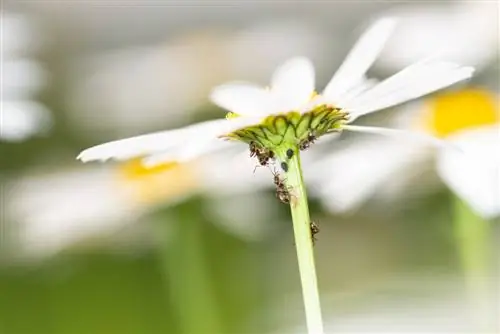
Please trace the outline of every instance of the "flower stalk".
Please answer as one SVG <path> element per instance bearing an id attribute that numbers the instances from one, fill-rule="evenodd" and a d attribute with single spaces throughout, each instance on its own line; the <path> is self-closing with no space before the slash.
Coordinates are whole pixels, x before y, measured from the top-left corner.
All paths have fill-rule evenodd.
<path id="1" fill-rule="evenodd" d="M 317 278 L 314 258 L 313 241 L 311 233 L 311 223 L 308 206 L 307 195 L 303 180 L 299 150 L 293 147 L 293 154 L 291 158 L 287 159 L 288 170 L 284 179 L 285 184 L 289 190 L 291 199 L 290 204 L 298 262 L 307 324 L 308 334 L 324 334 Z"/>
<path id="2" fill-rule="evenodd" d="M 467 297 L 474 311 L 473 315 L 481 328 L 489 326 L 491 307 L 489 300 L 491 295 L 491 288 L 489 285 L 491 253 L 490 242 L 490 222 L 480 217 L 469 208 L 464 202 L 455 197 L 454 209 L 455 207 L 455 236 L 462 269 L 465 281 Z"/>
<path id="3" fill-rule="evenodd" d="M 161 227 L 166 234 L 161 255 L 163 263 L 164 276 L 174 313 L 177 319 L 180 333 L 185 334 L 193 334 L 224 333 L 222 321 L 219 312 L 219 308 L 214 290 L 214 283 L 210 276 L 209 267 L 206 256 L 203 227 L 204 222 L 194 219 L 189 213 L 189 208 L 180 206 L 178 219 L 167 226 L 163 223 Z"/>

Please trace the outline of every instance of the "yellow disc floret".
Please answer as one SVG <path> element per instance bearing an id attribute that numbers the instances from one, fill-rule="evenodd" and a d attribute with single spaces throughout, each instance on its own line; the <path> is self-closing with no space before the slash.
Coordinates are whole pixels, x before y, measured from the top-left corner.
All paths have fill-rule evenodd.
<path id="1" fill-rule="evenodd" d="M 122 187 L 130 189 L 134 196 L 136 201 L 152 204 L 160 202 L 168 202 L 177 198 L 185 196 L 198 188 L 199 181 L 197 177 L 196 169 L 194 163 L 189 163 L 167 162 L 150 168 L 143 166 L 141 159 L 136 159 L 123 163 L 118 170 L 118 179 Z"/>
<path id="2" fill-rule="evenodd" d="M 428 100 L 423 120 L 426 129 L 438 137 L 445 137 L 460 131 L 494 124 L 500 122 L 499 105 L 498 98 L 492 93 L 485 90 L 477 89 L 468 89 L 440 94 Z"/>

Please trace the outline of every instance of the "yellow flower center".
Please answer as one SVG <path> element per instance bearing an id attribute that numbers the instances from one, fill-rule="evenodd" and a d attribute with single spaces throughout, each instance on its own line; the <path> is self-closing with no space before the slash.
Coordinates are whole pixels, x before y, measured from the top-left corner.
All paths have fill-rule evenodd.
<path id="1" fill-rule="evenodd" d="M 493 94 L 485 90 L 475 89 L 468 89 L 452 92 L 442 93 L 426 101 L 427 107 L 422 120 L 425 128 L 437 137 L 445 137 L 462 130 L 500 123 L 499 103 L 498 98 Z"/>
<path id="2" fill-rule="evenodd" d="M 196 189 L 198 185 L 194 163 L 186 163 L 168 162 L 149 168 L 143 166 L 141 159 L 135 159 L 124 163 L 119 167 L 118 174 L 121 185 L 131 190 L 136 200 L 144 203 L 151 204 L 162 202 L 168 202 L 187 195 Z"/>

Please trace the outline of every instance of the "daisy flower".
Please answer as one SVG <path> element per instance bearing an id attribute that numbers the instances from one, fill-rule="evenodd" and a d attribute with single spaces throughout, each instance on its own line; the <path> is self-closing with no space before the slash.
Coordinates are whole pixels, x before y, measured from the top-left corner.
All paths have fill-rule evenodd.
<path id="1" fill-rule="evenodd" d="M 290 59 L 277 69 L 271 79 L 270 87 L 266 88 L 243 82 L 232 82 L 214 88 L 210 97 L 215 104 L 229 111 L 226 118 L 208 121 L 181 128 L 106 143 L 84 150 L 77 158 L 84 161 L 116 159 L 120 160 L 142 157 L 146 167 L 167 161 L 185 162 L 202 155 L 230 147 L 233 142 L 255 143 L 259 149 L 272 151 L 282 160 L 286 159 L 283 148 L 294 147 L 307 147 L 310 142 L 328 133 L 346 130 L 391 134 L 396 130 L 348 125 L 358 117 L 417 98 L 471 77 L 474 69 L 449 62 L 427 58 L 410 66 L 381 82 L 366 78 L 365 74 L 377 57 L 394 28 L 396 21 L 390 17 L 374 23 L 361 37 L 321 94 L 317 94 L 314 89 L 314 70 L 310 61 L 302 57 Z"/>
<path id="2" fill-rule="evenodd" d="M 455 2 L 437 4 L 421 3 L 414 5 L 398 7 L 389 9 L 387 14 L 397 16 L 399 21 L 397 30 L 390 39 L 380 57 L 379 66 L 388 69 L 401 68 L 431 54 L 437 50 L 444 59 L 456 61 L 474 66 L 478 70 L 486 67 L 497 59 L 499 45 L 497 32 L 498 22 L 498 8 L 497 3 L 488 1 L 453 1 Z"/>
<path id="3" fill-rule="evenodd" d="M 405 118 L 405 128 L 415 128 L 442 139 L 460 149 L 463 155 L 454 150 L 431 147 L 422 142 L 406 143 L 383 138 L 376 140 L 361 140 L 340 151 L 325 155 L 313 164 L 306 175 L 311 183 L 314 192 L 328 209 L 335 212 L 342 212 L 354 210 L 375 194 L 380 198 L 384 190 L 391 189 L 388 198 L 393 209 L 395 200 L 407 196 L 418 196 L 441 184 L 446 186 L 455 194 L 452 207 L 453 213 L 453 234 L 464 277 L 465 290 L 471 302 L 470 314 L 483 326 L 489 322 L 491 287 L 489 281 L 492 277 L 491 264 L 492 256 L 490 222 L 500 215 L 500 159 L 498 153 L 500 146 L 500 107 L 498 95 L 483 89 L 471 88 L 439 94 L 410 107 L 414 114 Z M 438 175 L 431 183 L 423 175 L 430 172 Z M 319 177 L 330 172 L 331 178 Z"/>
<path id="4" fill-rule="evenodd" d="M 398 130 L 349 125 L 358 117 L 411 100 L 469 78 L 475 70 L 454 63 L 428 58 L 409 66 L 393 76 L 381 82 L 366 77 L 366 72 L 374 62 L 394 28 L 397 21 L 391 18 L 384 18 L 372 25 L 361 37 L 321 94 L 316 93 L 314 68 L 309 59 L 300 57 L 289 59 L 275 71 L 267 88 L 244 82 L 232 82 L 214 88 L 210 97 L 213 102 L 228 111 L 225 118 L 204 122 L 178 129 L 116 141 L 96 146 L 83 151 L 77 158 L 84 161 L 143 157 L 145 166 L 150 166 L 169 161 L 185 162 L 206 154 L 229 148 L 235 141 L 249 145 L 251 156 L 256 156 L 261 165 L 268 165 L 270 161 L 278 160 L 285 177 L 275 172 L 274 178 L 278 197 L 283 203 L 290 203 L 308 330 L 309 334 L 323 334 L 323 328 L 313 251 L 313 223 L 310 219 L 305 188 L 303 180 L 299 151 L 306 149 L 316 140 L 329 133 L 347 130 L 392 135 L 402 133 Z M 415 134 L 413 136 L 425 138 L 435 142 L 433 138 Z"/>
<path id="5" fill-rule="evenodd" d="M 498 177 L 500 163 L 497 152 L 500 145 L 500 109 L 498 96 L 483 89 L 472 88 L 439 94 L 409 107 L 411 114 L 398 121 L 400 127 L 417 130 L 441 139 L 460 149 L 464 154 L 458 154 L 453 150 L 435 148 L 419 141 L 411 142 L 400 142 L 385 138 L 360 140 L 343 149 L 322 157 L 307 171 L 316 195 L 320 197 L 327 208 L 334 212 L 344 212 L 354 210 L 376 193 L 380 193 L 384 189 L 390 189 L 392 184 L 401 185 L 389 193 L 390 197 L 401 196 L 404 188 L 412 187 L 414 194 L 422 180 L 418 177 L 418 185 L 415 178 L 410 178 L 416 171 L 435 170 L 442 181 L 459 197 L 467 203 L 479 215 L 485 218 L 492 218 L 500 215 L 500 181 Z M 328 179 L 317 177 L 327 172 L 333 176 Z M 424 186 L 428 189 L 433 185 L 425 182 Z M 360 162 L 370 160 L 370 165 Z"/>
<path id="6" fill-rule="evenodd" d="M 12 229 L 17 231 L 13 237 L 17 242 L 14 253 L 16 257 L 39 258 L 48 257 L 75 246 L 89 244 L 95 247 L 95 240 L 104 240 L 112 245 L 118 239 L 129 236 L 129 232 L 149 228 L 144 225 L 136 223 L 159 208 L 173 206 L 195 195 L 208 194 L 210 213 L 219 216 L 212 221 L 218 227 L 235 236 L 247 240 L 257 240 L 263 236 L 269 225 L 264 223 L 273 206 L 255 192 L 269 186 L 267 175 L 264 170 L 258 170 L 252 178 L 241 179 L 241 175 L 251 174 L 255 164 L 250 157 L 235 156 L 230 152 L 222 152 L 183 164 L 169 163 L 161 164 L 151 168 L 145 168 L 139 159 L 132 159 L 122 164 L 105 168 L 92 167 L 71 169 L 64 169 L 49 173 L 35 170 L 28 175 L 12 181 L 5 185 L 9 196 L 4 200 L 6 217 L 16 223 Z M 259 207 L 269 207 L 256 214 L 248 204 L 252 202 L 259 203 Z M 246 216 L 235 219 L 236 209 L 241 214 L 242 210 L 251 210 Z M 139 238 L 130 234 L 131 241 L 139 240 L 143 234 L 139 233 Z M 60 202 L 66 203 L 65 208 L 61 208 Z M 231 202 L 231 207 L 227 207 L 227 202 Z M 217 203 L 225 203 L 225 207 Z"/>

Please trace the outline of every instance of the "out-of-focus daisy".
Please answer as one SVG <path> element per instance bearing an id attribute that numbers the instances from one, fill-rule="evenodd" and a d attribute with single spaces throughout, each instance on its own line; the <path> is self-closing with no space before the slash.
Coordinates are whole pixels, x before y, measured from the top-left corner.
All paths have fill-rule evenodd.
<path id="1" fill-rule="evenodd" d="M 230 147 L 233 141 L 256 145 L 257 149 L 276 156 L 282 160 L 286 159 L 285 148 L 292 146 L 305 148 L 314 140 L 328 133 L 346 130 L 386 134 L 401 133 L 397 130 L 348 125 L 352 121 L 361 116 L 411 100 L 468 78 L 473 74 L 473 68 L 428 58 L 409 66 L 393 76 L 379 83 L 372 79 L 367 79 L 365 74 L 377 57 L 395 26 L 395 19 L 386 18 L 378 21 L 362 36 L 321 95 L 314 92 L 314 70 L 310 61 L 304 57 L 293 58 L 278 68 L 272 77 L 270 87 L 266 88 L 242 82 L 229 83 L 215 88 L 211 95 L 212 102 L 230 111 L 225 119 L 212 120 L 181 128 L 102 144 L 83 151 L 77 158 L 83 161 L 144 157 L 144 164 L 150 166 L 167 161 L 185 162 L 202 155 Z"/>
<path id="2" fill-rule="evenodd" d="M 449 3 L 433 4 L 428 3 L 392 8 L 388 13 L 398 16 L 400 20 L 397 30 L 389 40 L 386 47 L 380 57 L 379 65 L 387 69 L 401 68 L 422 58 L 431 55 L 438 50 L 441 56 L 445 59 L 472 65 L 478 69 L 482 69 L 497 58 L 499 50 L 498 33 L 499 18 L 498 13 L 498 3 L 491 1 L 454 1 Z"/>
<path id="3" fill-rule="evenodd" d="M 273 20 L 272 24 L 259 23 L 244 30 L 221 31 L 217 30 L 205 30 L 186 33 L 158 44 L 145 47 L 128 47 L 117 50 L 101 52 L 95 55 L 78 58 L 71 64 L 72 76 L 77 79 L 70 87 L 70 94 L 67 100 L 67 109 L 70 117 L 78 126 L 93 133 L 98 132 L 119 136 L 130 135 L 131 129 L 140 130 L 157 126 L 161 122 L 168 124 L 178 124 L 189 121 L 195 111 L 206 106 L 207 96 L 214 85 L 236 76 L 248 77 L 257 80 L 267 77 L 271 67 L 302 50 L 309 50 L 308 54 L 318 60 L 320 54 L 324 54 L 325 38 L 309 26 Z M 295 35 L 294 39 L 285 38 L 291 32 Z"/>
<path id="4" fill-rule="evenodd" d="M 32 54 L 39 45 L 40 36 L 35 32 L 35 28 L 24 15 L 5 12 L 2 16 L 2 41 L 0 51 L 1 66 L 2 70 L 0 95 L 2 103 L 0 115 L 0 140 L 15 142 L 21 141 L 48 130 L 51 124 L 51 115 L 47 108 L 35 100 L 36 95 L 47 82 L 47 74 L 39 62 L 34 60 Z"/>
<path id="5" fill-rule="evenodd" d="M 406 128 L 417 128 L 449 142 L 463 151 L 463 155 L 452 150 L 436 149 L 421 142 L 415 142 L 411 144 L 398 142 L 384 138 L 377 141 L 361 141 L 353 143 L 350 147 L 325 157 L 309 170 L 311 178 L 329 171 L 332 176 L 328 179 L 316 180 L 314 187 L 330 210 L 340 212 L 355 209 L 376 192 L 388 187 L 397 180 L 404 182 L 412 175 L 422 173 L 433 159 L 436 158 L 436 170 L 442 181 L 483 217 L 490 218 L 500 214 L 500 184 L 499 175 L 500 161 L 498 153 L 500 146 L 500 115 L 499 100 L 497 95 L 482 89 L 465 89 L 439 94 L 409 107 L 413 112 L 403 123 Z M 406 184 L 414 189 L 418 184 Z M 417 182 L 422 182 L 420 177 Z"/>
<path id="6" fill-rule="evenodd" d="M 245 215 L 252 218 L 250 222 L 227 210 L 227 200 L 231 201 L 233 209 L 239 208 L 239 213 L 250 208 L 247 203 L 263 199 L 253 195 L 256 189 L 262 189 L 269 186 L 266 171 L 258 169 L 252 177 L 242 179 L 240 176 L 252 173 L 255 163 L 248 157 L 235 156 L 232 152 L 223 152 L 182 164 L 168 163 L 145 169 L 137 158 L 109 168 L 82 168 L 49 172 L 32 172 L 28 176 L 8 182 L 4 188 L 9 196 L 3 199 L 6 222 L 16 223 L 11 230 L 15 232 L 12 239 L 16 241 L 18 254 L 30 257 L 46 257 L 76 245 L 94 245 L 94 240 L 106 240 L 108 244 L 114 245 L 125 237 L 132 244 L 141 245 L 143 233 L 131 240 L 127 236 L 134 232 L 143 231 L 148 234 L 148 224 L 138 224 L 146 215 L 161 207 L 172 206 L 195 195 L 208 195 L 210 214 L 216 215 L 214 222 L 217 226 L 238 237 L 248 240 L 261 239 L 267 227 L 258 223 L 266 219 L 255 219 L 260 214 L 265 215 L 273 212 L 271 208 Z M 224 211 L 217 203 L 224 202 Z M 259 203 L 259 207 L 265 207 L 265 203 Z"/>

